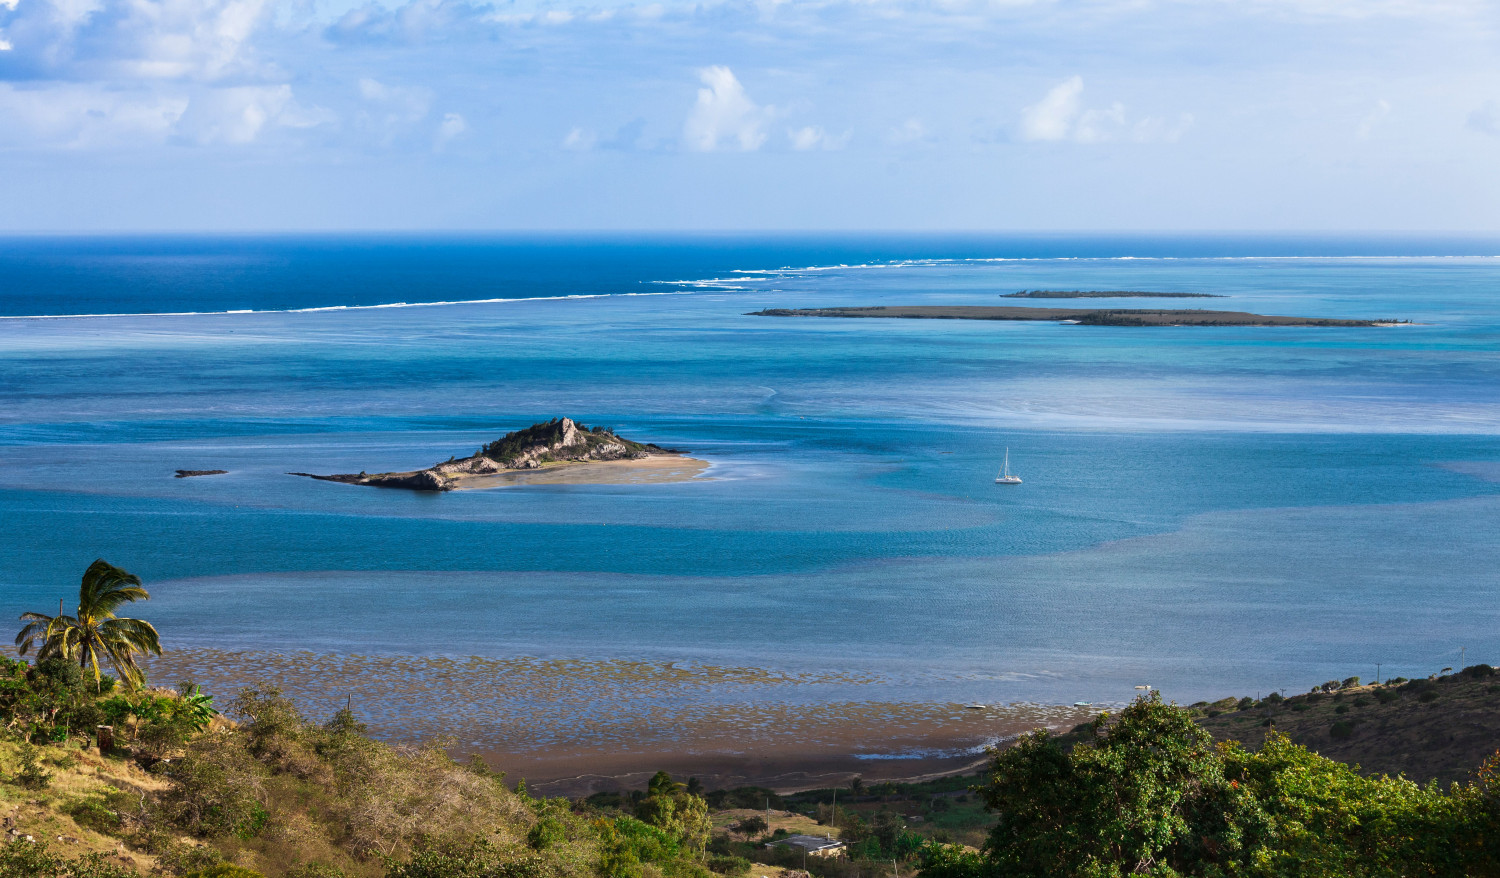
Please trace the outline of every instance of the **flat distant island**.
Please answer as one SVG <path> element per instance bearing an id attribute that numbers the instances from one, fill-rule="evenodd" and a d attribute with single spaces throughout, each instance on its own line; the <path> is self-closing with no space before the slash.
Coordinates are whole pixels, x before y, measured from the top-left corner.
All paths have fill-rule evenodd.
<path id="1" fill-rule="evenodd" d="M 1187 309 L 1117 309 L 1041 308 L 1010 306 L 872 306 L 801 309 L 766 309 L 752 313 L 748 316 L 856 318 L 941 319 L 1015 321 L 1051 321 L 1100 326 L 1274 326 L 1371 327 L 1396 325 L 1407 321 L 1389 320 L 1360 320 L 1260 315 L 1246 312 Z"/>
<path id="2" fill-rule="evenodd" d="M 350 484 L 424 491 L 446 491 L 523 484 L 617 484 L 682 481 L 693 478 L 707 468 L 707 462 L 686 457 L 683 451 L 627 440 L 602 427 L 591 428 L 564 416 L 515 431 L 483 446 L 473 456 L 446 461 L 418 471 L 321 475 L 297 472 L 289 474 Z"/>
<path id="3" fill-rule="evenodd" d="M 1070 299 L 1091 298 L 1214 298 L 1227 297 L 1222 295 L 1202 293 L 1175 292 L 1119 291 L 1102 291 L 1024 290 L 1000 296 L 1006 298 Z"/>

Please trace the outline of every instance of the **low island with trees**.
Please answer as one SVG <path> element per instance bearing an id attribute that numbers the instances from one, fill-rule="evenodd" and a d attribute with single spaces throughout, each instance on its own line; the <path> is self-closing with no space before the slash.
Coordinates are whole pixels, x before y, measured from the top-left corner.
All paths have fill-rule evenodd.
<path id="1" fill-rule="evenodd" d="M 959 305 L 921 305 L 917 306 L 874 306 L 788 309 L 770 308 L 750 313 L 746 316 L 788 317 L 979 320 L 984 321 L 1048 321 L 1094 326 L 1140 327 L 1194 326 L 1321 327 L 1380 327 L 1409 324 L 1404 319 L 1345 319 L 1263 315 L 1246 312 L 1191 309 L 1102 309 Z"/>

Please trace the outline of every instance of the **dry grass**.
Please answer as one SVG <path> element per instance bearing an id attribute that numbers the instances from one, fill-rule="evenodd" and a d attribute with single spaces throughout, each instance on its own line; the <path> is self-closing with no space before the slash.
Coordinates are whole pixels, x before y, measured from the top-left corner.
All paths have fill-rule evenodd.
<path id="1" fill-rule="evenodd" d="M 1431 683 L 1429 700 L 1422 700 L 1426 681 L 1410 687 L 1384 687 L 1386 704 L 1377 699 L 1377 687 L 1366 686 L 1312 698 L 1298 695 L 1275 707 L 1258 707 L 1243 711 L 1232 710 L 1200 722 L 1218 740 L 1237 740 L 1254 749 L 1259 747 L 1271 727 L 1327 758 L 1357 765 L 1366 774 L 1403 774 L 1415 781 L 1465 782 L 1481 764 L 1500 744 L 1500 676 L 1476 679 L 1453 675 Z M 1333 734 L 1334 723 L 1347 722 L 1351 727 L 1350 737 L 1339 739 Z M 1389 692 L 1400 692 L 1393 700 Z"/>

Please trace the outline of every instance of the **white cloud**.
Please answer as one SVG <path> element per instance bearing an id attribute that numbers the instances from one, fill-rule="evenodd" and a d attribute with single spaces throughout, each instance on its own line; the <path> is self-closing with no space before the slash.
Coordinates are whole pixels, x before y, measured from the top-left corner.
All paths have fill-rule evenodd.
<path id="1" fill-rule="evenodd" d="M 1481 133 L 1500 136 L 1500 103 L 1490 99 L 1481 107 L 1470 113 L 1467 119 L 1466 127 L 1470 130 Z"/>
<path id="2" fill-rule="evenodd" d="M 1360 123 L 1356 131 L 1356 136 L 1361 140 L 1369 138 L 1373 130 L 1391 111 L 1391 104 L 1382 98 L 1377 103 L 1375 107 Z"/>
<path id="3" fill-rule="evenodd" d="M 188 98 L 118 90 L 85 84 L 61 84 L 46 88 L 19 88 L 9 83 L 0 83 L 0 115 L 7 123 L 0 126 L 0 144 L 11 147 L 111 148 L 144 143 L 162 143 L 168 139 L 188 106 Z"/>
<path id="4" fill-rule="evenodd" d="M 800 151 L 808 151 L 818 149 L 831 151 L 842 149 L 848 142 L 853 132 L 846 131 L 842 135 L 830 136 L 823 128 L 816 126 L 808 126 L 797 129 L 788 129 L 788 135 L 793 149 Z"/>
<path id="5" fill-rule="evenodd" d="M 283 84 L 274 86 L 249 86 L 206 90 L 193 96 L 181 118 L 174 127 L 174 134 L 183 139 L 200 144 L 220 143 L 242 145 L 256 141 L 266 130 L 275 128 L 304 129 L 334 122 L 336 118 L 330 111 L 317 107 L 305 107 L 295 99 L 291 86 Z"/>
<path id="6" fill-rule="evenodd" d="M 436 138 L 436 145 L 440 147 L 458 137 L 467 131 L 468 127 L 467 122 L 460 113 L 451 112 L 445 114 L 437 129 Z"/>
<path id="7" fill-rule="evenodd" d="M 894 128 L 888 133 L 888 139 L 894 144 L 907 144 L 927 140 L 929 136 L 926 126 L 918 119 L 911 118 Z"/>
<path id="8" fill-rule="evenodd" d="M 358 81 L 359 95 L 365 105 L 355 118 L 359 128 L 376 133 L 382 143 L 389 143 L 428 116 L 433 95 L 428 89 L 417 87 L 392 86 L 367 77 Z"/>
<path id="9" fill-rule="evenodd" d="M 1082 77 L 1075 75 L 1053 87 L 1039 102 L 1023 109 L 1021 116 L 1021 138 L 1028 141 L 1070 141 L 1087 144 L 1121 141 L 1148 143 L 1157 142 L 1176 142 L 1192 126 L 1194 119 L 1190 113 L 1180 114 L 1175 122 L 1154 116 L 1143 117 L 1132 123 L 1128 119 L 1125 105 L 1117 100 L 1104 109 L 1084 109 L 1082 99 L 1084 87 Z"/>
<path id="10" fill-rule="evenodd" d="M 1073 122 L 1079 114 L 1083 82 L 1081 77 L 1075 75 L 1051 89 L 1041 101 L 1024 109 L 1021 118 L 1021 132 L 1024 139 L 1031 141 L 1055 141 L 1067 139 L 1071 133 Z"/>
<path id="11" fill-rule="evenodd" d="M 580 127 L 573 127 L 566 136 L 562 143 L 563 148 L 572 151 L 587 151 L 592 149 L 597 141 L 597 136 L 593 131 Z"/>
<path id="12" fill-rule="evenodd" d="M 767 138 L 766 125 L 775 114 L 774 107 L 760 107 L 752 101 L 730 69 L 725 66 L 713 66 L 699 70 L 699 77 L 705 87 L 698 90 L 696 102 L 684 126 L 684 140 L 691 149 L 707 152 L 717 150 L 722 141 L 743 151 L 757 151 Z"/>

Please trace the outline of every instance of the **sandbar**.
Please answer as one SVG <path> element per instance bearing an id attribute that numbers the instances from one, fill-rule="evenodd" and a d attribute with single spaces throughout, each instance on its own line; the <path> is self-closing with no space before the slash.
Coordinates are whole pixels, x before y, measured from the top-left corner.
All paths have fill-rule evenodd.
<path id="1" fill-rule="evenodd" d="M 619 485 L 682 482 L 699 478 L 710 465 L 707 461 L 674 454 L 655 454 L 643 458 L 626 460 L 552 463 L 537 469 L 504 471 L 499 473 L 475 475 L 460 475 L 452 477 L 454 490 L 476 490 L 527 485 Z"/>

